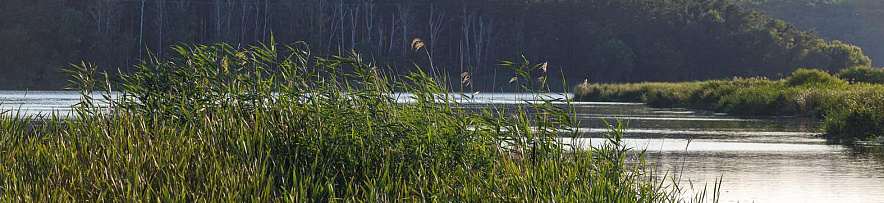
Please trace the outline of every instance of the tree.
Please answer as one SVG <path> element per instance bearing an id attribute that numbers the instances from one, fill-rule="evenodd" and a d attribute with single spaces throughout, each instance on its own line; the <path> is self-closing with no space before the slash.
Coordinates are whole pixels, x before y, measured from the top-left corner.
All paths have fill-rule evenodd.
<path id="1" fill-rule="evenodd" d="M 166 13 L 166 0 L 155 0 L 155 15 L 156 13 L 155 24 L 157 33 L 157 46 L 155 50 L 157 57 L 162 58 L 163 49 L 164 45 L 163 40 L 164 36 L 164 32 Z"/>
<path id="2" fill-rule="evenodd" d="M 440 35 L 443 30 L 444 18 L 444 11 L 440 10 L 437 11 L 432 4 L 430 7 L 430 12 L 428 20 L 429 36 L 429 41 L 430 45 L 428 49 L 429 51 L 430 58 L 435 58 L 436 56 L 435 52 L 436 48 L 437 41 L 440 41 Z"/>
<path id="3" fill-rule="evenodd" d="M 596 62 L 593 64 L 606 72 L 605 77 L 609 78 L 608 81 L 630 81 L 635 68 L 634 65 L 635 56 L 631 47 L 619 39 L 613 38 L 602 42 L 593 48 L 592 55 L 592 59 Z M 605 80 L 601 78 L 597 78 L 600 80 Z"/>
<path id="4" fill-rule="evenodd" d="M 871 61 L 869 57 L 863 54 L 862 49 L 856 46 L 847 44 L 837 40 L 835 40 L 828 44 L 827 51 L 829 55 L 833 59 L 829 67 L 827 67 L 827 70 L 834 73 L 843 69 L 852 68 L 871 68 Z"/>
<path id="5" fill-rule="evenodd" d="M 121 6 L 118 1 L 108 0 L 94 0 L 89 10 L 91 16 L 95 23 L 97 31 L 105 37 L 109 37 L 113 29 L 114 31 L 115 22 L 118 17 Z"/>
<path id="6" fill-rule="evenodd" d="M 141 14 L 140 18 L 139 31 L 139 59 L 144 58 L 142 57 L 143 43 L 143 32 L 144 16 L 145 0 L 142 0 L 141 3 L 141 10 L 140 8 Z"/>
<path id="7" fill-rule="evenodd" d="M 396 5 L 397 11 L 399 18 L 399 24 L 401 28 L 401 34 L 402 46 L 403 50 L 402 55 L 404 57 L 406 56 L 410 46 L 408 44 L 411 40 L 408 38 L 412 38 L 408 35 L 410 34 L 409 29 L 412 24 L 412 18 L 411 14 L 413 9 L 413 5 L 409 2 L 404 3 L 399 3 Z"/>
<path id="8" fill-rule="evenodd" d="M 787 74 L 800 67 L 827 69 L 832 72 L 845 68 L 870 66 L 865 51 L 881 49 L 854 46 L 841 42 L 829 42 L 790 24 L 744 8 L 728 0 L 694 0 L 672 1 L 646 0 L 511 1 L 487 0 L 462 1 L 424 0 L 417 1 L 395 0 L 174 0 L 129 1 L 111 0 L 47 0 L 43 1 L 3 0 L 0 4 L 0 42 L 7 45 L 0 52 L 0 67 L 5 73 L 0 81 L 25 85 L 15 87 L 43 86 L 44 81 L 62 81 L 50 86 L 57 89 L 65 80 L 56 73 L 66 64 L 87 61 L 107 70 L 132 67 L 147 48 L 159 55 L 169 50 L 162 48 L 172 44 L 225 42 L 239 46 L 257 45 L 268 40 L 271 32 L 281 45 L 304 40 L 318 57 L 356 50 L 376 65 L 409 68 L 410 62 L 421 63 L 427 60 L 409 51 L 409 43 L 416 37 L 423 37 L 432 65 L 454 82 L 460 73 L 469 72 L 474 88 L 485 91 L 495 87 L 494 60 L 517 60 L 523 55 L 534 61 L 548 62 L 563 72 L 568 83 L 582 82 L 585 77 L 596 77 L 610 81 L 677 80 L 697 80 L 738 76 L 761 76 L 774 77 Z M 860 14 L 873 16 L 875 9 L 862 8 Z M 861 3 L 873 6 L 882 3 Z"/>

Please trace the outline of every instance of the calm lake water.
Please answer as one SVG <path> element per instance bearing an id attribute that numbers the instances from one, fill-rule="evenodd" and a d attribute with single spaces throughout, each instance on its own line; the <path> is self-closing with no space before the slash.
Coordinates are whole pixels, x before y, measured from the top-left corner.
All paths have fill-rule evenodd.
<path id="1" fill-rule="evenodd" d="M 12 113 L 17 113 L 22 116 L 46 115 L 54 113 L 61 115 L 68 115 L 71 111 L 70 107 L 80 101 L 80 96 L 77 92 L 67 91 L 0 91 L 0 112 L 13 111 Z"/>
<path id="2" fill-rule="evenodd" d="M 569 141 L 582 146 L 596 145 L 604 142 L 601 134 L 607 131 L 602 119 L 612 120 L 618 118 L 629 124 L 625 141 L 629 146 L 647 150 L 649 162 L 656 163 L 659 169 L 680 176 L 684 186 L 690 179 L 698 189 L 708 182 L 710 189 L 715 180 L 723 176 L 720 202 L 884 202 L 884 155 L 849 146 L 826 144 L 826 140 L 819 137 L 819 120 L 792 118 L 742 118 L 713 113 L 678 109 L 660 109 L 634 103 L 574 102 L 578 115 L 582 122 L 581 131 L 586 132 L 588 137 Z M 78 102 L 79 95 L 72 92 L 36 92 L 0 91 L 0 111 L 11 110 L 20 112 L 24 115 L 46 114 L 54 111 L 63 114 L 71 112 L 67 107 Z M 524 94 L 490 94 L 478 93 L 474 98 L 477 105 L 489 104 L 510 105 L 536 99 Z M 409 102 L 408 95 L 404 94 L 397 99 L 401 102 Z"/>

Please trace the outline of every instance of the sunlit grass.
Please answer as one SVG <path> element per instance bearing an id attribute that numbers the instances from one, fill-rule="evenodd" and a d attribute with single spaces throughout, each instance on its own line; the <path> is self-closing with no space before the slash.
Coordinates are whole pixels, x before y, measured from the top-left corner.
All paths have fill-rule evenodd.
<path id="1" fill-rule="evenodd" d="M 735 78 L 731 80 L 718 80 L 694 82 L 670 83 L 601 84 L 582 84 L 575 87 L 575 94 L 579 100 L 594 101 L 618 101 L 643 102 L 656 107 L 677 107 L 703 109 L 743 116 L 801 116 L 825 118 L 824 131 L 832 138 L 849 140 L 858 139 L 866 139 L 884 135 L 884 85 L 864 83 L 848 84 L 823 72 L 800 69 L 790 77 L 783 80 L 774 81 L 763 78 Z"/>
<path id="2" fill-rule="evenodd" d="M 93 66 L 83 63 L 71 71 L 73 87 L 84 95 L 74 117 L 26 118 L 7 113 L 0 115 L 0 200 L 12 202 L 104 201 L 217 202 L 387 202 L 410 201 L 467 202 L 694 202 L 717 198 L 719 181 L 709 195 L 703 191 L 691 199 L 680 199 L 685 189 L 668 183 L 665 176 L 646 164 L 642 154 L 618 144 L 623 131 L 612 127 L 608 144 L 589 149 L 572 148 L 556 139 L 580 136 L 571 105 L 554 104 L 553 99 L 509 108 L 468 109 L 449 97 L 450 91 L 443 80 L 429 76 L 416 66 L 413 73 L 396 77 L 386 74 L 385 69 L 371 66 L 356 54 L 329 59 L 313 58 L 302 48 L 266 46 L 240 49 L 222 45 L 177 47 L 173 56 L 164 61 L 147 61 L 136 67 L 137 71 L 115 77 L 96 72 Z M 533 78 L 527 70 L 542 67 L 525 62 L 505 62 L 523 78 Z M 395 92 L 410 92 L 415 102 L 405 104 L 398 103 L 390 96 Z M 541 97 L 549 88 L 542 82 L 525 88 Z M 111 91 L 122 93 L 119 97 L 92 98 L 90 92 Z"/>

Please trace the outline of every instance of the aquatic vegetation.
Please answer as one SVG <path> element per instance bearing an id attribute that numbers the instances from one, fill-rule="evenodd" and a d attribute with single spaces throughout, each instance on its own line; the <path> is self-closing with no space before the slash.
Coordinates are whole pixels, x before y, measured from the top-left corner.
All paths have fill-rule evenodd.
<path id="1" fill-rule="evenodd" d="M 839 136 L 839 138 L 852 139 L 857 138 L 867 140 L 876 140 L 884 135 L 884 91 L 881 85 L 872 86 L 870 85 L 863 85 L 864 90 L 856 91 L 852 98 L 840 104 L 839 108 L 834 108 L 830 113 L 825 116 L 826 121 L 824 127 L 828 134 Z"/>
<path id="2" fill-rule="evenodd" d="M 824 130 L 829 137 L 842 140 L 865 139 L 876 136 L 884 135 L 884 102 L 884 85 L 863 83 L 849 84 L 822 71 L 800 69 L 784 80 L 771 81 L 765 78 L 735 78 L 731 80 L 717 80 L 694 82 L 670 83 L 597 84 L 584 83 L 575 87 L 575 94 L 579 100 L 590 101 L 616 101 L 643 102 L 656 107 L 678 107 L 703 109 L 743 116 L 807 116 L 825 119 Z"/>
<path id="3" fill-rule="evenodd" d="M 307 50 L 298 46 L 281 49 L 273 45 L 241 49 L 221 45 L 176 46 L 174 55 L 166 60 L 145 61 L 131 73 L 122 73 L 117 77 L 97 72 L 94 66 L 83 64 L 72 70 L 74 86 L 83 96 L 75 117 L 21 118 L 4 112 L 0 117 L 0 201 L 90 201 L 94 200 L 188 202 L 385 202 L 408 201 L 473 202 L 530 202 L 545 201 L 568 202 L 699 202 L 717 196 L 719 181 L 708 195 L 702 191 L 692 199 L 680 199 L 686 188 L 667 183 L 667 177 L 645 163 L 642 154 L 619 144 L 624 131 L 617 127 L 611 127 L 609 143 L 593 149 L 574 148 L 558 140 L 580 135 L 568 101 L 549 100 L 507 108 L 467 109 L 451 97 L 446 83 L 416 67 L 413 73 L 395 77 L 365 61 L 357 53 L 331 58 L 312 58 Z M 526 62 L 505 62 L 524 78 L 533 78 L 528 70 L 547 67 Z M 410 92 L 414 103 L 397 103 L 392 92 Z M 90 92 L 111 90 L 121 92 L 119 97 L 92 98 Z M 542 82 L 525 88 L 539 95 L 549 90 Z"/>

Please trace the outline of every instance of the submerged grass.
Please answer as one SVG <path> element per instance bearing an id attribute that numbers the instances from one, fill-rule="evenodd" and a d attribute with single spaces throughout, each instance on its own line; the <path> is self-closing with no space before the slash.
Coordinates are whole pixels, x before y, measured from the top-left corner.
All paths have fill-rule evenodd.
<path id="1" fill-rule="evenodd" d="M 601 84 L 580 84 L 575 89 L 575 94 L 579 100 L 592 101 L 616 101 L 643 102 L 655 107 L 674 107 L 703 109 L 745 116 L 801 116 L 825 118 L 823 127 L 827 135 L 837 140 L 871 139 L 884 135 L 884 85 L 879 84 L 861 83 L 849 84 L 824 72 L 813 70 L 800 69 L 784 80 L 774 81 L 763 78 L 735 78 L 731 80 L 717 80 L 694 82 L 670 83 Z"/>
<path id="2" fill-rule="evenodd" d="M 557 140 L 579 135 L 570 105 L 557 105 L 551 100 L 508 108 L 488 108 L 480 111 L 468 110 L 450 96 L 444 81 L 428 76 L 418 66 L 412 74 L 393 77 L 363 61 L 358 54 L 330 59 L 312 58 L 306 49 L 294 47 L 278 50 L 275 45 L 242 49 L 220 45 L 177 47 L 174 56 L 164 61 L 144 61 L 135 72 L 113 77 L 95 71 L 94 67 L 84 63 L 72 71 L 75 88 L 84 95 L 74 117 L 24 118 L 6 113 L 0 115 L 0 201 L 31 202 L 85 201 L 240 202 L 396 202 L 400 201 L 491 202 L 697 202 L 716 197 L 718 183 L 709 197 L 703 191 L 692 199 L 681 199 L 685 189 L 665 182 L 666 178 L 644 162 L 643 155 L 618 143 L 624 132 L 613 127 L 608 144 L 589 149 L 573 148 Z M 506 62 L 524 78 L 532 78 L 527 70 L 541 67 L 527 62 Z M 414 103 L 396 103 L 393 92 L 411 92 Z M 120 97 L 91 98 L 94 91 L 120 92 Z"/>

